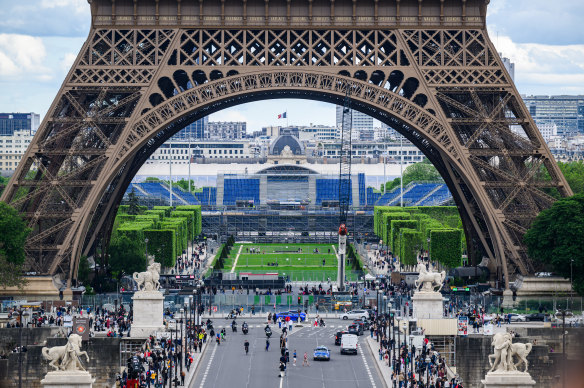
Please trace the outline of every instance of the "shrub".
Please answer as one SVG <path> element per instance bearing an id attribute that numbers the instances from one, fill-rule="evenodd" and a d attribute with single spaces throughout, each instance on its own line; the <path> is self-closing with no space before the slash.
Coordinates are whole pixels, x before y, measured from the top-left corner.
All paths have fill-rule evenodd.
<path id="1" fill-rule="evenodd" d="M 430 245 L 430 254 L 432 259 L 435 260 L 448 267 L 453 268 L 457 267 L 461 265 L 462 253 L 461 245 L 462 239 L 462 230 L 458 229 L 443 229 L 441 230 L 430 230 L 430 236 L 431 240 Z"/>

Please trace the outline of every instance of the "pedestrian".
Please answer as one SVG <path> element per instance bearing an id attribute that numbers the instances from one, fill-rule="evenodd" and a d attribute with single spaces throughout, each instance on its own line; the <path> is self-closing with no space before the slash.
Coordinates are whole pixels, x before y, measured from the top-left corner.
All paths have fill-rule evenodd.
<path id="1" fill-rule="evenodd" d="M 318 325 L 318 318 L 315 317 L 314 323 L 314 327 L 317 327 Z"/>
<path id="2" fill-rule="evenodd" d="M 293 321 L 291 320 L 289 320 L 288 323 L 289 332 L 291 333 L 292 331 L 293 325 Z"/>
<path id="3" fill-rule="evenodd" d="M 293 356 L 293 366 L 296 366 L 297 355 L 296 350 L 297 349 L 294 349 Z"/>
<path id="4" fill-rule="evenodd" d="M 269 349 L 270 344 L 269 339 L 266 339 L 266 351 L 270 350 Z"/>
<path id="5" fill-rule="evenodd" d="M 280 374 L 279 372 L 279 377 L 282 378 L 285 376 L 285 372 L 286 366 L 284 362 L 280 361 L 279 366 Z"/>
<path id="6" fill-rule="evenodd" d="M 184 370 L 182 370 L 181 373 L 181 385 L 184 386 L 185 375 L 186 375 Z"/>
<path id="7" fill-rule="evenodd" d="M 278 323 L 280 330 L 281 328 L 281 326 L 282 322 L 281 317 L 278 317 L 277 319 L 277 323 Z"/>
<path id="8" fill-rule="evenodd" d="M 303 366 L 310 366 L 309 362 L 308 361 L 308 356 L 307 352 L 304 353 Z"/>

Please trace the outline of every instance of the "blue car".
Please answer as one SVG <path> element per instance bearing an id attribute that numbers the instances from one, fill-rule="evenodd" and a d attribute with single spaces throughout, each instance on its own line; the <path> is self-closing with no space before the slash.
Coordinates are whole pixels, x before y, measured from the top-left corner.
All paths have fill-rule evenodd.
<path id="1" fill-rule="evenodd" d="M 317 360 L 323 360 L 330 361 L 330 353 L 329 349 L 325 346 L 318 346 L 314 351 L 313 359 L 316 361 Z"/>
<path id="2" fill-rule="evenodd" d="M 293 321 L 297 322 L 300 316 L 300 321 L 305 321 L 306 317 L 306 314 L 302 312 L 292 311 L 287 311 L 285 312 L 281 312 L 276 314 L 276 319 L 281 317 L 282 321 L 285 321 L 286 317 L 290 317 L 290 320 Z"/>

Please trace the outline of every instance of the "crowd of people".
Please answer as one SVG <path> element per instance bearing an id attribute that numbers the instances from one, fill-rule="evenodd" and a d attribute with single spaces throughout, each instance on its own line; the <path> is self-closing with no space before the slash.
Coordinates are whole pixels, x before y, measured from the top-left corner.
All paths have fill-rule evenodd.
<path id="1" fill-rule="evenodd" d="M 445 360 L 426 337 L 422 346 L 418 350 L 414 344 L 408 344 L 404 337 L 395 338 L 390 315 L 386 314 L 379 314 L 370 328 L 371 337 L 375 336 L 380 345 L 379 352 L 379 360 L 384 362 L 386 366 L 390 369 L 394 388 L 411 388 L 415 387 L 438 388 L 450 387 L 455 388 L 463 388 L 462 384 L 454 377 L 449 379 Z"/>
<path id="2" fill-rule="evenodd" d="M 206 256 L 206 243 L 197 243 L 192 245 L 192 250 L 190 258 L 186 251 L 182 255 L 177 258 L 175 266 L 172 272 L 174 274 L 191 274 L 201 270 Z"/>

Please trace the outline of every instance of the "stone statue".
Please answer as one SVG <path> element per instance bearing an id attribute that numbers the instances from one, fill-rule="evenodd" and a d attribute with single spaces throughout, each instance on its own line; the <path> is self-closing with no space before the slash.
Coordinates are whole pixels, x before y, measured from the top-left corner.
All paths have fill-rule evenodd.
<path id="1" fill-rule="evenodd" d="M 133 274 L 133 278 L 136 282 L 140 291 L 155 291 L 159 289 L 160 285 L 159 280 L 161 267 L 160 263 L 154 263 L 150 264 L 145 272 L 136 272 Z"/>
<path id="2" fill-rule="evenodd" d="M 290 147 L 291 146 L 286 145 L 282 150 L 281 152 L 281 156 L 287 158 L 291 158 L 294 156 L 292 151 Z"/>
<path id="3" fill-rule="evenodd" d="M 441 290 L 443 286 L 446 275 L 445 271 L 439 272 L 441 273 L 427 271 L 426 265 L 422 263 L 418 263 L 417 267 L 419 274 L 418 279 L 415 281 L 415 285 L 418 291 L 423 292 L 436 292 Z M 438 287 L 437 291 L 434 287 Z"/>
<path id="4" fill-rule="evenodd" d="M 491 368 L 488 372 L 516 372 L 519 365 L 523 363 L 525 367 L 523 372 L 526 373 L 528 370 L 528 365 L 527 357 L 532 349 L 532 343 L 512 343 L 512 336 L 508 333 L 497 333 L 493 336 L 492 345 L 494 348 L 494 354 L 489 355 L 488 357 Z M 513 360 L 514 355 L 515 356 L 520 359 L 516 365 Z"/>
<path id="5" fill-rule="evenodd" d="M 57 371 L 85 371 L 79 359 L 80 356 L 85 355 L 87 363 L 89 359 L 87 352 L 81 351 L 82 337 L 76 334 L 73 334 L 69 336 L 67 345 L 62 346 L 58 346 L 50 348 L 44 347 L 42 349 L 43 358 L 52 361 L 48 364 L 51 366 Z"/>

